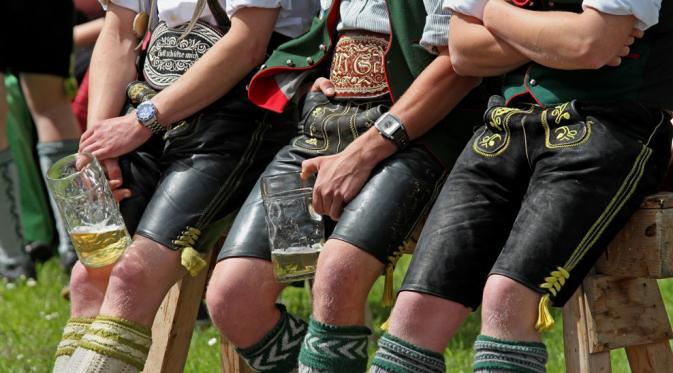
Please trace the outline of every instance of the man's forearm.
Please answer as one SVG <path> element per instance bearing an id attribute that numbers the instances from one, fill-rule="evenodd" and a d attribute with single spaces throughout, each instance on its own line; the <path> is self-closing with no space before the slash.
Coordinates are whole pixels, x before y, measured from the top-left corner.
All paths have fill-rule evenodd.
<path id="1" fill-rule="evenodd" d="M 476 18 L 456 13 L 452 16 L 449 37 L 449 47 L 452 64 L 455 71 L 460 75 L 473 76 L 496 76 L 509 72 L 530 61 L 529 59 L 503 40 L 495 36 Z"/>
<path id="2" fill-rule="evenodd" d="M 405 126 L 408 135 L 412 140 L 420 137 L 432 128 L 454 108 L 479 83 L 479 79 L 474 77 L 465 77 L 457 75 L 453 70 L 448 51 L 445 47 L 439 56 L 421 73 L 404 94 L 393 106 L 390 111 L 401 119 Z M 371 152 L 367 157 L 378 163 L 395 152 L 395 147 L 390 145 L 390 141 L 383 139 L 375 128 L 371 128 L 366 134 L 368 138 L 375 141 L 369 148 Z"/>
<path id="3" fill-rule="evenodd" d="M 605 65 L 623 49 L 635 23 L 634 16 L 616 16 L 604 14 L 590 8 L 581 13 L 550 11 L 546 12 L 534 11 L 519 8 L 500 0 L 490 0 L 487 5 L 484 14 L 484 25 L 497 37 L 502 39 L 525 56 L 538 63 L 555 69 L 578 69 L 599 68 Z"/>
<path id="4" fill-rule="evenodd" d="M 136 40 L 132 33 L 131 26 L 134 13 L 126 9 L 115 6 L 111 4 L 107 14 L 104 26 L 92 56 L 90 69 L 89 86 L 88 123 L 95 123 L 102 120 L 118 116 L 123 107 L 125 100 L 125 89 L 128 83 L 136 77 L 135 61 L 136 55 L 135 49 Z"/>
<path id="5" fill-rule="evenodd" d="M 178 80 L 152 99 L 158 110 L 160 123 L 165 124 L 175 123 L 197 112 L 228 92 L 232 88 L 255 67 L 262 63 L 277 17 L 278 9 L 245 8 L 238 11 L 232 18 L 232 26 L 228 33 L 219 41 Z"/>

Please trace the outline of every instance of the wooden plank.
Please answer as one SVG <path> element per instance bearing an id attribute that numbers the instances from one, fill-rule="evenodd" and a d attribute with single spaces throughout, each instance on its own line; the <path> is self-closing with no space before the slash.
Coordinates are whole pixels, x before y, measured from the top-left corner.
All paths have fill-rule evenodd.
<path id="1" fill-rule="evenodd" d="M 640 208 L 645 209 L 662 209 L 673 208 L 673 193 L 669 192 L 661 192 L 646 197 L 641 204 Z"/>
<path id="2" fill-rule="evenodd" d="M 656 280 L 636 278 L 618 278 L 610 276 L 596 275 L 587 277 L 583 284 L 583 288 L 586 294 L 586 313 L 589 348 L 589 353 L 608 351 L 612 349 L 628 346 L 666 341 L 673 337 L 672 331 Z"/>
<path id="3" fill-rule="evenodd" d="M 220 343 L 220 348 L 222 368 L 222 373 L 252 373 L 254 372 L 244 361 L 235 350 L 235 346 L 223 337 Z"/>
<path id="4" fill-rule="evenodd" d="M 668 341 L 652 344 L 626 347 L 626 353 L 632 373 L 673 373 L 673 354 Z"/>
<path id="5" fill-rule="evenodd" d="M 194 277 L 187 275 L 170 289 L 158 311 L 152 327 L 152 333 L 153 341 L 143 373 L 178 373 L 183 371 L 187 356 L 192 334 L 197 316 L 199 304 L 202 298 L 207 278 L 209 272 L 204 270 L 198 276 Z"/>
<path id="6" fill-rule="evenodd" d="M 589 346 L 586 315 L 585 309 L 586 305 L 584 294 L 581 286 L 576 292 L 568 301 L 563 309 L 564 345 L 564 349 L 567 373 L 607 373 L 611 372 L 610 356 L 608 352 L 602 352 L 594 354 L 589 353 Z"/>
<path id="7" fill-rule="evenodd" d="M 599 259 L 596 264 L 596 273 L 622 277 L 664 278 L 673 277 L 673 208 L 664 209 L 640 209 L 632 217 L 627 224 L 615 237 L 604 254 Z"/>

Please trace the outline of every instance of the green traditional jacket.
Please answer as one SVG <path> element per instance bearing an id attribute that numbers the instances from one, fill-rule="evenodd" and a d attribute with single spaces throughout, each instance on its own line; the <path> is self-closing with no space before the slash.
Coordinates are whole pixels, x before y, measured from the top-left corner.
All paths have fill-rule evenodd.
<path id="1" fill-rule="evenodd" d="M 597 103 L 613 104 L 620 101 L 638 101 L 650 107 L 673 110 L 673 22 L 673 2 L 664 0 L 661 7 L 659 23 L 646 31 L 644 37 L 638 40 L 632 45 L 630 54 L 622 59 L 621 65 L 617 67 L 605 67 L 595 70 L 559 70 L 546 67 L 535 63 L 531 63 L 505 76 L 503 94 L 509 102 L 519 99 L 532 100 L 543 106 L 555 105 L 575 99 Z M 543 0 L 536 3 L 543 10 L 556 10 L 560 5 L 567 8 L 563 10 L 581 11 L 581 0 Z"/>
<path id="2" fill-rule="evenodd" d="M 339 21 L 340 0 L 334 0 L 328 12 L 320 18 L 316 18 L 307 33 L 282 45 L 274 51 L 260 70 L 251 80 L 249 87 L 249 99 L 258 106 L 276 112 L 282 112 L 293 97 L 304 77 L 310 72 L 328 65 L 331 61 L 332 51 L 337 39 L 336 27 Z M 391 98 L 393 102 L 402 95 L 415 79 L 436 57 L 419 44 L 423 33 L 426 17 L 426 10 L 422 1 L 399 0 L 387 0 L 391 29 L 389 45 L 385 55 L 385 70 Z M 469 138 L 471 127 L 479 122 L 484 108 L 474 110 L 454 109 L 451 114 L 420 139 L 416 140 L 426 145 L 433 154 L 446 166 L 452 165 L 455 157 Z"/>

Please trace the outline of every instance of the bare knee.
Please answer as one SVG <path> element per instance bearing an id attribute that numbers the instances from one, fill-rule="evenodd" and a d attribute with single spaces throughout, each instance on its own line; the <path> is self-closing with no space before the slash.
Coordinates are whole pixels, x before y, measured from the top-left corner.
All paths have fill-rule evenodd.
<path id="1" fill-rule="evenodd" d="M 73 268 L 70 279 L 71 316 L 76 317 L 94 317 L 97 315 L 104 298 L 112 266 L 108 266 L 103 268 L 87 268 L 78 261 Z"/>
<path id="2" fill-rule="evenodd" d="M 275 301 L 282 290 L 282 285 L 276 282 L 273 276 L 271 263 L 263 260 L 247 258 L 231 258 L 218 263 L 211 278 L 206 294 L 206 299 L 211 317 L 213 322 L 223 335 L 239 346 L 243 346 L 254 343 L 276 324 L 279 317 L 279 312 L 275 305 Z"/>
<path id="3" fill-rule="evenodd" d="M 382 263 L 372 256 L 352 245 L 339 241 L 336 245 L 326 246 L 320 255 L 313 291 L 314 302 L 313 307 L 313 313 L 315 318 L 323 322 L 337 324 L 364 324 L 364 308 L 368 293 L 375 280 L 380 276 L 384 267 Z"/>
<path id="4" fill-rule="evenodd" d="M 468 316 L 470 309 L 464 305 L 432 295 L 409 291 L 402 291 L 399 296 L 392 311 L 389 322 L 389 333 L 419 346 L 438 352 L 442 352 L 449 341 Z"/>
<path id="5" fill-rule="evenodd" d="M 496 337 L 520 340 L 539 340 L 539 335 L 534 327 L 537 316 L 538 306 L 540 295 L 522 284 L 504 276 L 493 275 L 488 278 L 483 294 L 482 313 L 482 333 Z"/>

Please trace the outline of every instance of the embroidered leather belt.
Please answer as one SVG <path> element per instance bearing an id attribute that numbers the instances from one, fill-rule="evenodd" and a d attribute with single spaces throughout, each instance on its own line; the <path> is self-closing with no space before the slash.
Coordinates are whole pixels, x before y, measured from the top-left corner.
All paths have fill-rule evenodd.
<path id="1" fill-rule="evenodd" d="M 143 68 L 143 76 L 150 86 L 159 90 L 166 88 L 176 80 L 202 56 L 222 37 L 223 31 L 205 22 L 198 21 L 189 33 L 182 38 L 179 38 L 187 27 L 187 23 L 171 29 L 163 22 L 159 23 L 152 33 Z"/>
<path id="2" fill-rule="evenodd" d="M 363 98 L 378 97 L 387 94 L 389 90 L 386 79 L 385 70 L 385 53 L 388 43 L 388 35 L 382 34 L 348 31 L 341 34 L 336 44 L 330 72 L 330 79 L 334 84 L 337 98 Z"/>

